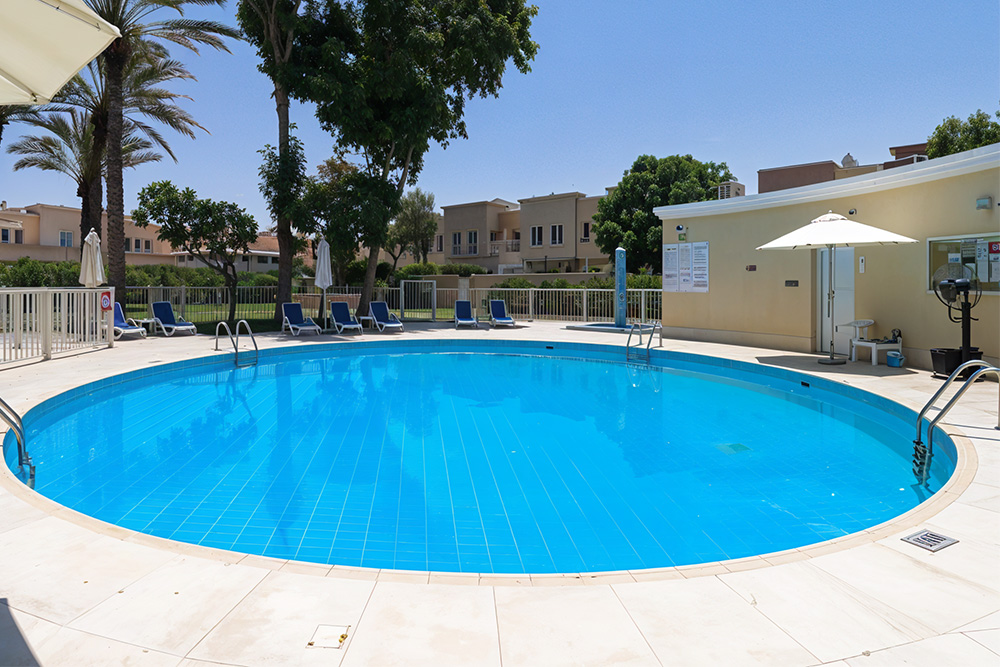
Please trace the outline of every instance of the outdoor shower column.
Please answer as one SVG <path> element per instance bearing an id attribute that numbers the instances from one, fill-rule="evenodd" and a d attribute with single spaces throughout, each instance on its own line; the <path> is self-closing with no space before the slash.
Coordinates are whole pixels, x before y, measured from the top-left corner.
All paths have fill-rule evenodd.
<path id="1" fill-rule="evenodd" d="M 625 328 L 627 311 L 626 304 L 626 273 L 625 250 L 619 246 L 615 251 L 615 314 L 614 318 L 615 326 L 619 328 Z"/>

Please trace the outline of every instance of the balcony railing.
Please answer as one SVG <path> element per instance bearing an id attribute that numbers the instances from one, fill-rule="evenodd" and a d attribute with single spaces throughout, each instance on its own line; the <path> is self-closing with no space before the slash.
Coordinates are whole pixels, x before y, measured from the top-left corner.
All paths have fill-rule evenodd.
<path id="1" fill-rule="evenodd" d="M 451 256 L 478 256 L 478 244 L 471 244 L 467 246 L 457 245 L 453 245 Z"/>
<path id="2" fill-rule="evenodd" d="M 490 257 L 498 256 L 504 252 L 520 252 L 520 239 L 516 240 L 510 240 L 494 241 L 490 243 Z"/>
<path id="3" fill-rule="evenodd" d="M 592 239 L 588 236 L 589 237 L 580 237 L 579 242 L 579 243 L 583 244 L 584 243 L 590 243 Z"/>

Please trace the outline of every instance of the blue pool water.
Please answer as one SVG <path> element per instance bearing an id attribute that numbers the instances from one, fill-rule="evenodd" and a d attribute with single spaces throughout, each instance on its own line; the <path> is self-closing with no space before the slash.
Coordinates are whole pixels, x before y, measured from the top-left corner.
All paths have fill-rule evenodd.
<path id="1" fill-rule="evenodd" d="M 361 345 L 316 346 L 305 352 L 264 355 L 257 367 L 237 369 L 216 359 L 126 375 L 75 390 L 28 413 L 25 420 L 29 448 L 37 466 L 36 490 L 60 503 L 110 523 L 174 540 L 281 558 L 375 568 L 500 573 L 583 572 L 672 566 L 736 558 L 806 545 L 868 528 L 909 510 L 942 486 L 954 467 L 954 448 L 937 455 L 929 488 L 915 486 L 910 469 L 911 415 L 886 401 L 778 370 L 661 353 L 651 369 L 608 362 L 622 357 L 619 347 L 543 344 Z"/>

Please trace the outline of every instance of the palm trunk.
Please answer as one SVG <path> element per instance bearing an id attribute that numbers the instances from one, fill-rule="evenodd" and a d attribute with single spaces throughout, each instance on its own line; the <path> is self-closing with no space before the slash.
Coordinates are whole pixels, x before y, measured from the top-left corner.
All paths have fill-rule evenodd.
<path id="1" fill-rule="evenodd" d="M 84 241 L 89 231 L 90 184 L 85 182 L 78 183 L 77 195 L 81 200 L 80 231 L 80 240 L 79 245 L 81 253 L 81 262 L 83 249 L 85 244 Z"/>
<path id="2" fill-rule="evenodd" d="M 291 301 L 293 251 L 294 239 L 291 227 L 291 220 L 285 212 L 280 212 L 276 219 L 279 257 L 277 296 L 274 317 L 276 322 L 282 321 L 282 316 L 281 304 Z M 274 93 L 279 126 L 278 152 L 279 156 L 279 165 L 287 154 L 289 141 L 289 101 L 287 93 L 281 85 L 276 83 Z"/>
<path id="3" fill-rule="evenodd" d="M 107 81 L 109 96 L 109 105 L 106 152 L 107 170 L 107 191 L 109 282 L 115 289 L 116 300 L 124 305 L 126 293 L 126 282 L 124 236 L 124 204 L 122 147 L 123 137 L 123 113 L 122 84 L 124 67 L 129 55 L 120 48 L 116 49 L 119 39 L 104 54 L 107 71 Z"/>

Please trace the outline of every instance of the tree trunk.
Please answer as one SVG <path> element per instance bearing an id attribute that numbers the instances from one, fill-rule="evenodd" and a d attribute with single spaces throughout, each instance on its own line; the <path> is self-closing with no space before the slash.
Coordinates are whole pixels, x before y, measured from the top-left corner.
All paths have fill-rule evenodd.
<path id="1" fill-rule="evenodd" d="M 231 327 L 235 327 L 238 291 L 238 280 L 235 265 L 227 265 L 225 273 L 225 278 L 229 294 L 230 307 L 229 312 L 228 322 Z"/>
<path id="2" fill-rule="evenodd" d="M 124 245 L 124 205 L 122 149 L 123 137 L 123 114 L 122 83 L 124 66 L 128 59 L 127 51 L 119 45 L 121 40 L 117 40 L 104 54 L 107 71 L 107 82 L 109 97 L 106 155 L 107 173 L 107 193 L 109 282 L 115 289 L 116 300 L 124 305 L 126 294 L 125 250 Z"/>
<path id="3" fill-rule="evenodd" d="M 368 307 L 373 295 L 376 276 L 376 271 L 381 247 L 377 245 L 370 248 L 366 271 L 358 308 L 357 316 L 368 315 L 369 308 Z"/>
<path id="4" fill-rule="evenodd" d="M 284 213 L 280 211 L 276 221 L 276 230 L 279 254 L 278 282 L 274 318 L 275 322 L 281 322 L 283 315 L 280 304 L 291 301 L 292 273 L 294 254 L 293 250 L 294 240 L 291 227 L 291 219 Z M 278 144 L 279 164 L 287 154 L 289 141 L 289 101 L 287 93 L 281 85 L 276 83 L 274 91 L 278 121 Z"/>

